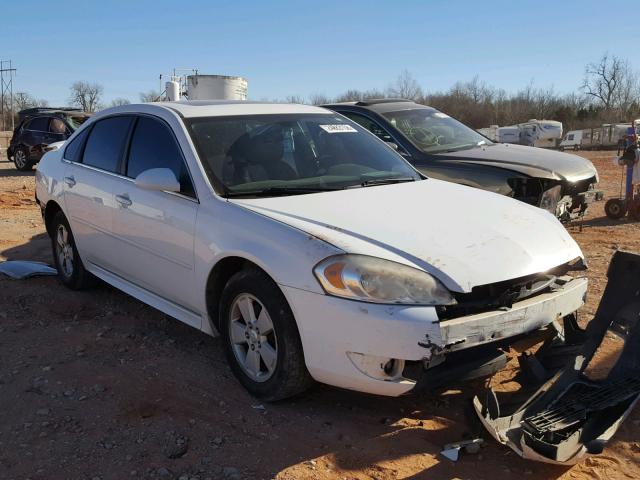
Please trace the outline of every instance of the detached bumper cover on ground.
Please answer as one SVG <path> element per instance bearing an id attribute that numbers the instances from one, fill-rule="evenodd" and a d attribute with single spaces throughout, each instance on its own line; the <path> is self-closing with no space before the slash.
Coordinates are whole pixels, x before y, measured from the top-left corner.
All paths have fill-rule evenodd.
<path id="1" fill-rule="evenodd" d="M 565 321 L 564 341 L 560 344 L 546 343 L 534 356 L 522 357 L 523 370 L 538 380 L 539 386 L 527 400 L 518 407 L 505 412 L 495 392 L 489 390 L 484 404 L 475 397 L 474 406 L 482 422 L 496 440 L 508 446 L 524 458 L 550 463 L 574 464 L 586 455 L 601 453 L 605 444 L 614 434 L 640 397 L 640 272 L 640 255 L 616 251 L 609 268 L 607 287 L 595 316 L 586 329 L 581 331 L 570 319 Z M 608 332 L 615 333 L 625 340 L 622 352 L 605 379 L 591 381 L 584 372 Z M 566 367 L 554 374 L 552 365 L 559 358 L 566 358 Z"/>

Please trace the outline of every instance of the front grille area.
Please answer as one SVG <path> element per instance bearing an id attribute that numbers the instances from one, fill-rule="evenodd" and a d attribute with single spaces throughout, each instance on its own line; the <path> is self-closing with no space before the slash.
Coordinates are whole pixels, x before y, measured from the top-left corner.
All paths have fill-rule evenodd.
<path id="1" fill-rule="evenodd" d="M 564 275 L 573 268 L 568 263 L 549 271 L 501 282 L 474 287 L 470 293 L 452 293 L 457 303 L 453 305 L 436 306 L 439 319 L 444 320 L 496 310 L 510 308 L 518 301 L 548 292 L 555 286 L 557 277 Z"/>

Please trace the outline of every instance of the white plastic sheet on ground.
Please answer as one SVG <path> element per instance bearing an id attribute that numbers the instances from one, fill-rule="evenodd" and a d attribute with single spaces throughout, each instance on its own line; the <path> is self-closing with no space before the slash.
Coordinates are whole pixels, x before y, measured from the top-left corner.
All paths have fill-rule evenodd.
<path id="1" fill-rule="evenodd" d="M 57 275 L 57 270 L 42 262 L 26 261 L 5 261 L 0 263 L 0 272 L 14 279 L 23 279 L 35 276 L 53 276 Z"/>

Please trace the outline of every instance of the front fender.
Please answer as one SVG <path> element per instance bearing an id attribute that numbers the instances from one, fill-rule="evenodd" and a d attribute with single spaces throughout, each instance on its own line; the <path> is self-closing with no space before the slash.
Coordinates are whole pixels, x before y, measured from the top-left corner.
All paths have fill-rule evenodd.
<path id="1" fill-rule="evenodd" d="M 278 284 L 317 293 L 324 293 L 313 273 L 313 267 L 324 258 L 344 252 L 336 247 L 296 228 L 216 197 L 213 201 L 202 204 L 197 217 L 195 245 L 196 284 L 203 287 L 201 298 L 201 311 L 206 312 L 206 295 L 205 288 L 209 274 L 218 262 L 231 256 L 245 259 L 255 264 L 262 269 Z"/>

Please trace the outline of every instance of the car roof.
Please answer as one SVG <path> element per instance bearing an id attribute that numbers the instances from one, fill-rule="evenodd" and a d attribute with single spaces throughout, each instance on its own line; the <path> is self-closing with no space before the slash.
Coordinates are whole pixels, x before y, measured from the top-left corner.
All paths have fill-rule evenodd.
<path id="1" fill-rule="evenodd" d="M 218 116 L 274 114 L 330 114 L 331 112 L 323 108 L 313 106 L 296 104 L 259 102 L 236 100 L 209 100 L 207 101 L 153 102 L 138 104 L 132 104 L 115 107 L 100 112 L 100 116 L 112 113 L 123 113 L 148 112 L 156 108 L 171 110 L 184 118 Z"/>
<path id="2" fill-rule="evenodd" d="M 425 105 L 418 104 L 410 100 L 400 99 L 368 99 L 368 100 L 348 102 L 341 102 L 321 105 L 322 107 L 330 109 L 339 108 L 341 106 L 346 106 L 357 107 L 378 113 L 382 113 L 415 109 L 431 109 L 433 108 Z"/>

